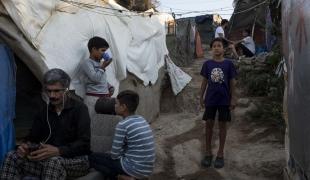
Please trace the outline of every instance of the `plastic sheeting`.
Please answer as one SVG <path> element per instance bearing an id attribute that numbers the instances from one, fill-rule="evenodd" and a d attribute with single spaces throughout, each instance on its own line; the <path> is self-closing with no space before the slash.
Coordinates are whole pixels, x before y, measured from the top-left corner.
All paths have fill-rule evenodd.
<path id="1" fill-rule="evenodd" d="M 0 79 L 0 164 L 2 164 L 3 159 L 6 153 L 14 148 L 15 142 L 13 119 L 15 118 L 15 102 L 16 90 L 15 83 L 16 85 L 15 71 L 15 66 L 14 59 L 12 54 L 8 48 L 2 44 L 0 44 L 0 70 L 1 74 Z"/>
<path id="2" fill-rule="evenodd" d="M 171 86 L 172 84 L 172 89 L 175 95 L 176 95 L 181 92 L 184 87 L 190 82 L 192 78 L 186 73 L 183 71 L 177 66 L 176 66 L 170 58 L 168 55 L 166 58 L 167 70 L 170 78 Z"/>
<path id="3" fill-rule="evenodd" d="M 183 18 L 181 19 L 177 19 L 176 22 L 176 40 L 175 44 L 176 44 L 175 48 L 175 52 L 171 52 L 174 54 L 170 54 L 171 58 L 176 60 L 175 63 L 182 66 L 190 64 L 195 55 L 195 36 L 196 28 L 194 20 L 194 18 Z"/>
<path id="4" fill-rule="evenodd" d="M 268 2 L 270 1 L 264 0 L 239 0 L 235 1 L 236 5 L 234 12 L 230 19 L 227 35 L 228 39 L 233 40 L 238 40 L 242 39 L 242 30 L 249 29 L 254 30 L 253 38 L 255 42 L 256 46 L 256 53 L 263 52 L 266 50 L 266 33 L 269 33 L 266 28 L 269 25 L 266 21 L 266 17 L 268 14 Z"/>
<path id="5" fill-rule="evenodd" d="M 195 17 L 195 21 L 199 34 L 200 34 L 202 43 L 206 44 L 210 44 L 214 37 L 215 28 L 213 24 L 213 16 L 215 15 L 200 15 L 202 16 L 197 16 Z"/>
<path id="6" fill-rule="evenodd" d="M 12 20 L 9 15 L 0 1 L 0 43 L 3 43 L 9 46 L 12 50 L 28 67 L 36 77 L 40 80 L 42 77 L 43 72 L 44 72 L 48 69 L 42 60 L 40 53 L 27 41 L 21 32 L 16 25 Z"/>
<path id="7" fill-rule="evenodd" d="M 198 58 L 202 58 L 204 57 L 204 53 L 201 41 L 200 34 L 196 29 L 195 38 L 195 47 L 196 57 Z"/>
<path id="8" fill-rule="evenodd" d="M 239 0 L 237 1 L 236 2 L 236 6 L 234 10 L 234 12 L 231 18 L 230 17 L 230 22 L 229 33 L 239 29 L 243 29 L 251 27 L 255 21 L 255 20 L 260 23 L 263 27 L 266 22 L 266 9 L 267 5 L 268 5 L 266 0 Z"/>
<path id="9" fill-rule="evenodd" d="M 104 38 L 109 42 L 114 59 L 113 63 L 107 68 L 107 73 L 108 81 L 116 87 L 116 93 L 118 90 L 119 82 L 126 78 L 127 74 L 126 70 L 134 74 L 146 84 L 155 83 L 158 77 L 158 71 L 164 64 L 164 58 L 168 53 L 165 42 L 165 25 L 160 23 L 161 15 L 145 16 L 130 12 L 120 6 L 111 0 L 107 3 L 97 0 L 91 0 L 69 1 L 77 3 L 70 4 L 63 1 L 41 1 L 31 0 L 27 1 L 13 0 L 2 2 L 9 15 L 25 36 L 41 54 L 42 60 L 48 69 L 53 68 L 60 68 L 66 71 L 72 78 L 72 88 L 76 89 L 79 95 L 83 96 L 83 85 L 80 79 L 81 74 L 79 69 L 80 62 L 88 57 L 87 43 L 90 38 L 94 36 L 100 36 Z"/>
<path id="10" fill-rule="evenodd" d="M 290 152 L 291 160 L 289 164 L 291 169 L 299 174 L 300 179 L 310 179 L 310 109 L 309 111 L 310 97 L 309 93 L 310 91 L 310 34 L 310 1 L 300 0 L 282 0 L 282 17 L 283 53 L 284 53 L 288 70 L 288 123 L 290 147 Z"/>

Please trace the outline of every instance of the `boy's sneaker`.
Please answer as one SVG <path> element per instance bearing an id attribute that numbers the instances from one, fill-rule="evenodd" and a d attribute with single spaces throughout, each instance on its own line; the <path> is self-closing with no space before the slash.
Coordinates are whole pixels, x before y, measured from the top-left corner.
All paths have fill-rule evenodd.
<path id="1" fill-rule="evenodd" d="M 207 156 L 206 155 L 202 161 L 201 160 L 201 165 L 204 167 L 209 167 L 213 164 L 212 163 L 213 156 L 211 155 Z"/>
<path id="2" fill-rule="evenodd" d="M 222 157 L 216 157 L 214 164 L 214 168 L 223 168 L 224 166 L 224 158 Z"/>

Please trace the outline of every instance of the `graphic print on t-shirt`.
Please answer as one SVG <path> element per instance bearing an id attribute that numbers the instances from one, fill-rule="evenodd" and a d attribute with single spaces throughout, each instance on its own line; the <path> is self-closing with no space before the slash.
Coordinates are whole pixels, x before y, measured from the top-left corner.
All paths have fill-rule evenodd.
<path id="1" fill-rule="evenodd" d="M 214 68 L 213 70 L 212 68 L 211 74 L 211 78 L 212 82 L 217 83 L 223 83 L 224 81 L 224 74 L 221 68 Z"/>

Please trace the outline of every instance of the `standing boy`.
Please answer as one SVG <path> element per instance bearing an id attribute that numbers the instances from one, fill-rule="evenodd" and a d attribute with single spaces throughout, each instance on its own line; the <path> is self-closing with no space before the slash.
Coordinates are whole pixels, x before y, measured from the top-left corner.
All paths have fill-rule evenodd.
<path id="1" fill-rule="evenodd" d="M 117 175 L 125 175 L 140 179 L 147 177 L 152 173 L 155 159 L 155 153 L 153 133 L 147 121 L 142 116 L 134 115 L 139 103 L 139 98 L 138 94 L 130 90 L 126 90 L 117 95 L 115 107 L 115 112 L 124 118 L 124 119 L 117 124 L 112 147 L 111 154 L 105 153 L 95 153 L 90 156 L 90 160 L 91 166 L 111 179 L 115 179 Z"/>
<path id="2" fill-rule="evenodd" d="M 229 21 L 227 19 L 223 19 L 221 22 L 221 25 L 216 28 L 215 34 L 215 38 L 223 38 L 224 40 L 225 36 L 225 29 L 228 25 Z"/>
<path id="3" fill-rule="evenodd" d="M 105 68 L 112 62 L 112 58 L 105 51 L 110 47 L 106 40 L 100 37 L 95 36 L 89 40 L 88 44 L 88 48 L 90 55 L 88 59 L 83 62 L 82 66 L 82 70 L 86 78 L 86 95 L 84 99 L 85 104 L 89 107 L 88 108 L 91 120 L 95 114 L 95 110 L 94 107 L 97 100 L 101 97 L 110 97 L 109 86 L 107 79 Z M 103 59 L 105 61 L 100 61 Z"/>
<path id="4" fill-rule="evenodd" d="M 230 60 L 224 59 L 224 53 L 223 42 L 222 38 L 216 38 L 211 42 L 210 46 L 212 50 L 213 58 L 214 59 L 206 61 L 203 65 L 201 72 L 203 79 L 201 86 L 201 90 L 200 101 L 202 107 L 205 107 L 205 112 L 202 119 L 206 121 L 206 156 L 202 161 L 202 165 L 206 167 L 210 167 L 212 163 L 212 154 L 211 141 L 213 132 L 213 128 L 216 114 L 218 111 L 219 131 L 219 139 L 220 143 L 216 158 L 214 164 L 214 168 L 222 168 L 224 165 L 224 146 L 227 132 L 226 123 L 231 120 L 230 110 L 235 107 L 235 80 L 236 72 L 235 68 L 233 64 Z"/>
<path id="5" fill-rule="evenodd" d="M 226 48 L 232 49 L 233 53 L 235 52 L 233 48 L 234 48 L 233 41 L 229 40 L 225 37 L 225 28 L 229 25 L 229 21 L 227 19 L 223 19 L 221 22 L 221 25 L 216 28 L 215 34 L 215 38 L 221 38 L 223 42 L 224 48 L 224 53 Z"/>

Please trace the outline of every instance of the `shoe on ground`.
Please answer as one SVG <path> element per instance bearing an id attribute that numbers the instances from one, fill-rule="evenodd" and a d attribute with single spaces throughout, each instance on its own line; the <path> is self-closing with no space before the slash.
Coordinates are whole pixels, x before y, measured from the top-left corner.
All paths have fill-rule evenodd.
<path id="1" fill-rule="evenodd" d="M 210 167 L 212 165 L 212 161 L 213 157 L 212 155 L 208 156 L 205 156 L 203 160 L 201 161 L 201 165 L 204 167 Z"/>
<path id="2" fill-rule="evenodd" d="M 214 164 L 214 168 L 219 168 L 217 169 L 222 168 L 224 167 L 224 158 L 222 157 L 216 157 Z"/>

